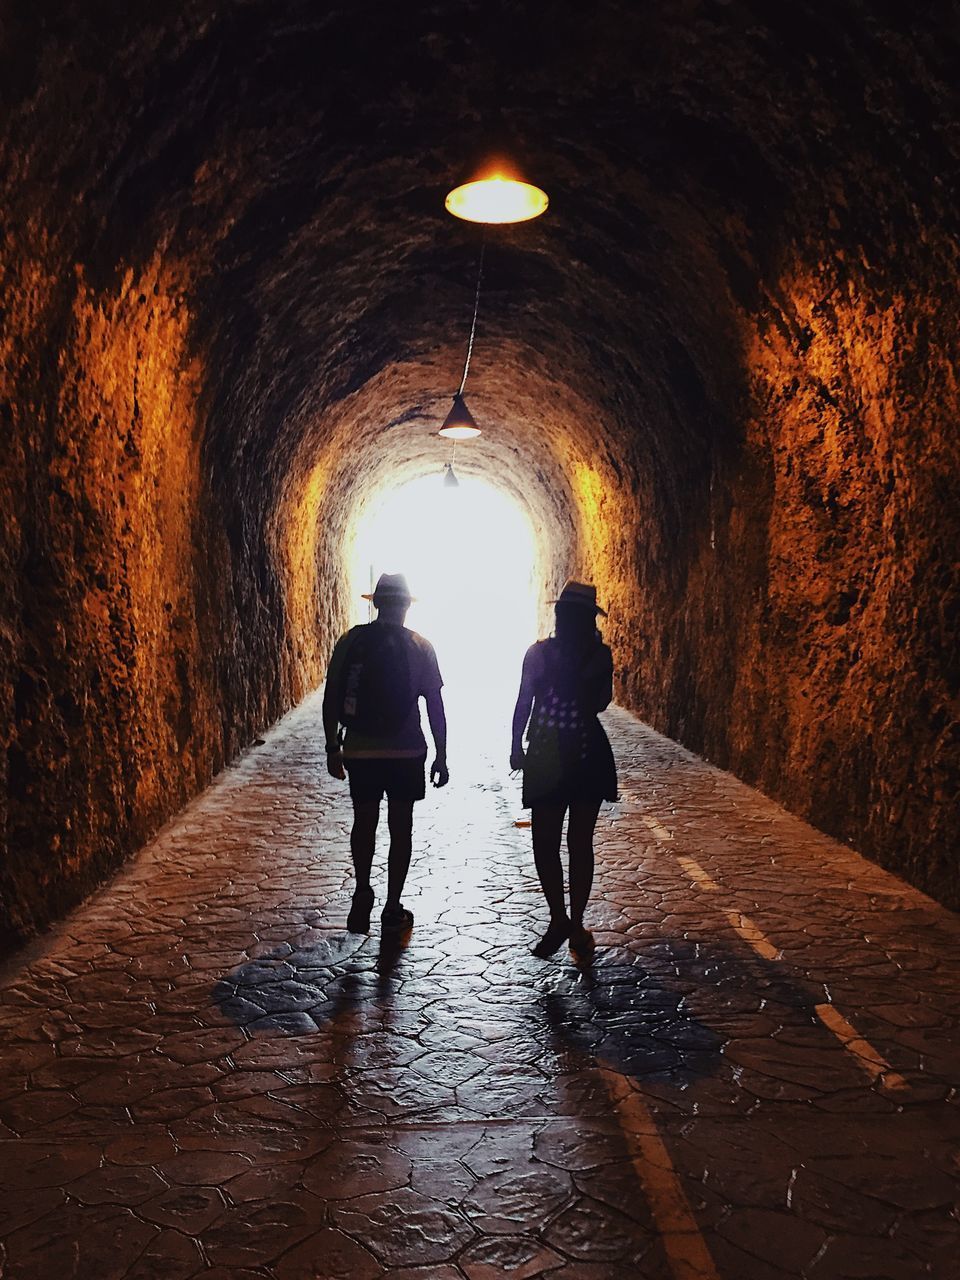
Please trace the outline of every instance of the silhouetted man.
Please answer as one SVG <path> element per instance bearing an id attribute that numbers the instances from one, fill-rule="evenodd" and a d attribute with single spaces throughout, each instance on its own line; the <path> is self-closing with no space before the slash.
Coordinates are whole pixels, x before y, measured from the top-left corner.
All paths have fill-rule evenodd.
<path id="1" fill-rule="evenodd" d="M 436 754 L 430 772 L 431 783 L 440 788 L 449 780 L 446 758 L 446 720 L 441 691 L 443 683 L 432 644 L 403 625 L 412 600 L 404 575 L 382 574 L 373 593 L 363 595 L 378 609 L 376 621 L 350 629 L 337 643 L 332 654 L 324 693 L 323 714 L 328 773 L 341 780 L 348 775 L 354 814 L 350 845 L 357 882 L 346 927 L 353 933 L 368 933 L 374 897 L 370 879 L 381 800 L 387 794 L 390 841 L 387 897 L 380 921 L 385 929 L 407 929 L 413 925 L 413 914 L 402 906 L 401 897 L 411 858 L 413 804 L 424 798 L 427 745 L 421 725 L 419 699 L 424 697 Z M 345 726 L 345 737 L 341 743 L 340 725 Z"/>

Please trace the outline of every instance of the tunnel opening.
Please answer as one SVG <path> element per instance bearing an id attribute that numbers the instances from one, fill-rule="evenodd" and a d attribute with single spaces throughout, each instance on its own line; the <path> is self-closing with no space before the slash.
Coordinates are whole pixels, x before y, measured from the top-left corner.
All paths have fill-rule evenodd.
<path id="1" fill-rule="evenodd" d="M 365 599 L 383 572 L 404 572 L 415 598 L 406 625 L 429 638 L 438 652 L 447 698 L 465 711 L 502 706 L 516 685 L 525 648 L 536 638 L 551 556 L 543 531 L 537 536 L 529 509 L 502 488 L 479 475 L 462 475 L 454 488 L 439 474 L 427 474 L 398 485 L 384 487 L 358 506 L 346 534 L 347 588 L 352 623 L 368 622 L 375 612 Z"/>

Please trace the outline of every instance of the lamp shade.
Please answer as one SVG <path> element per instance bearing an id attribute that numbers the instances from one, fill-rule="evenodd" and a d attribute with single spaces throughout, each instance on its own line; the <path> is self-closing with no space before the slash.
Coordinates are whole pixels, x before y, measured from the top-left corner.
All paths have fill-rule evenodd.
<path id="1" fill-rule="evenodd" d="M 452 215 L 467 221 L 490 224 L 508 224 L 530 220 L 542 214 L 548 208 L 548 198 L 545 192 L 532 184 L 498 174 L 463 184 L 450 191 L 445 198 L 445 207 Z"/>
<path id="2" fill-rule="evenodd" d="M 437 434 L 448 439 L 459 440 L 465 440 L 475 438 L 482 434 L 467 406 L 461 394 L 457 393 L 453 398 L 453 404 Z"/>

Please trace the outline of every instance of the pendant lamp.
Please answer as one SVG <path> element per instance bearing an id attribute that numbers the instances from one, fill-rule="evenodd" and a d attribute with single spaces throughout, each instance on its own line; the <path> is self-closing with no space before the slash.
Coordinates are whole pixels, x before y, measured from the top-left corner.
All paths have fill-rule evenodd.
<path id="1" fill-rule="evenodd" d="M 475 338 L 483 271 L 485 243 L 482 243 L 479 257 L 474 309 L 463 371 L 459 388 L 453 399 L 453 403 L 437 435 L 456 441 L 477 438 L 482 432 L 467 406 L 463 395 L 469 370 Z"/>
<path id="2" fill-rule="evenodd" d="M 509 175 L 504 165 L 492 172 L 456 187 L 447 194 L 444 207 L 454 216 L 475 223 L 503 225 L 530 220 L 541 215 L 548 207 L 548 197 L 542 189 Z M 454 441 L 472 439 L 482 434 L 463 397 L 474 344 L 483 272 L 485 245 L 483 241 L 480 251 L 473 316 L 463 372 L 459 388 L 453 399 L 453 404 L 438 432 L 440 436 Z"/>
<path id="3" fill-rule="evenodd" d="M 445 208 L 454 216 L 470 222 L 502 225 L 532 220 L 546 211 L 549 201 L 545 192 L 534 185 L 495 171 L 490 175 L 457 186 L 448 193 L 445 200 Z"/>
<path id="4" fill-rule="evenodd" d="M 461 392 L 457 392 L 453 398 L 453 404 L 438 432 L 440 436 L 454 440 L 466 440 L 475 438 L 482 433 L 465 402 Z"/>

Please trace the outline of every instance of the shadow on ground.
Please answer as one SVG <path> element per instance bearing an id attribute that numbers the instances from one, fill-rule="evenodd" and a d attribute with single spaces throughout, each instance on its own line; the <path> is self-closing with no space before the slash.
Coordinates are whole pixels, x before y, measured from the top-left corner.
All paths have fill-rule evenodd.
<path id="1" fill-rule="evenodd" d="M 448 1027 L 452 1046 L 468 1035 L 489 1046 L 502 1040 L 507 1054 L 532 1060 L 526 1049 L 537 1047 L 580 1060 L 585 1068 L 597 1061 L 629 1077 L 684 1083 L 719 1072 L 724 1037 L 694 1013 L 697 991 L 720 980 L 731 1000 L 750 1009 L 772 1000 L 805 1022 L 822 995 L 775 967 L 721 946 L 706 954 L 703 947 L 663 940 L 636 956 L 616 952 L 601 953 L 593 964 L 557 963 L 549 969 L 524 957 L 486 962 L 467 972 L 436 958 L 427 972 L 420 955 L 410 957 L 403 938 L 368 939 L 338 933 L 300 948 L 290 943 L 236 967 L 215 985 L 213 995 L 220 1012 L 251 1035 L 310 1036 L 336 1027 L 341 1038 L 347 1023 L 370 1030 L 378 1024 L 416 1040 L 428 1030 L 433 1045 L 440 1030 Z"/>

